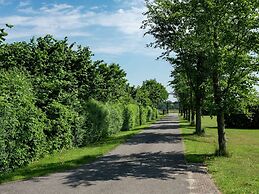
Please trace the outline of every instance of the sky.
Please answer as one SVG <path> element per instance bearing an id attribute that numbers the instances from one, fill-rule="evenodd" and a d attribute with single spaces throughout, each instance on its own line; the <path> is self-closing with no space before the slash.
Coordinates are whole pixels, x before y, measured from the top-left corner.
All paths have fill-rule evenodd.
<path id="1" fill-rule="evenodd" d="M 75 42 L 84 46 L 89 46 L 94 55 L 93 60 L 103 60 L 108 63 L 118 63 L 127 74 L 127 79 L 131 85 L 141 85 L 143 81 L 150 79 L 154 79 L 166 86 L 168 91 L 171 92 L 171 88 L 167 85 L 170 80 L 171 65 L 162 60 L 155 60 L 163 52 L 157 49 L 147 48 L 146 45 L 152 41 L 152 37 L 144 36 L 145 31 L 140 28 L 142 22 L 145 18 L 142 13 L 146 10 L 144 0 L 56 0 L 52 1 L 48 0 L 38 1 L 34 0 L 0 0 L 0 27 L 7 23 L 15 26 L 8 31 L 7 42 L 22 41 L 28 41 L 33 37 L 43 36 L 47 34 L 51 34 L 58 39 L 68 38 L 71 43 Z"/>

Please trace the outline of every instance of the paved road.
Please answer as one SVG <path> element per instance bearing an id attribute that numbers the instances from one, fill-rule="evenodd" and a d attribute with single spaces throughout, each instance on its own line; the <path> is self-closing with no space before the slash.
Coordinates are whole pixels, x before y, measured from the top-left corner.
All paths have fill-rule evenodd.
<path id="1" fill-rule="evenodd" d="M 212 193 L 219 193 L 206 171 L 202 166 L 195 165 L 186 165 L 183 153 L 183 144 L 179 133 L 177 117 L 176 115 L 171 114 L 134 137 L 94 163 L 84 165 L 77 169 L 42 177 L 35 178 L 31 180 L 5 184 L 0 186 L 0 194 L 82 194 L 159 194 L 163 194 Z"/>

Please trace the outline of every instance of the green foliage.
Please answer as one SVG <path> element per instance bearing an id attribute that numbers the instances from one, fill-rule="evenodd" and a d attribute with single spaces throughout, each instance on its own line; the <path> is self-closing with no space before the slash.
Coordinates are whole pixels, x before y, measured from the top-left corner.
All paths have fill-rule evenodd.
<path id="1" fill-rule="evenodd" d="M 77 115 L 76 112 L 67 106 L 55 101 L 54 101 L 46 108 L 46 112 L 48 117 L 48 130 L 45 131 L 47 138 L 49 149 L 51 151 L 56 151 L 69 148 L 72 147 L 73 139 L 72 133 L 73 129 L 73 126 Z"/>
<path id="2" fill-rule="evenodd" d="M 155 108 L 153 108 L 152 114 L 153 112 L 152 116 L 152 120 L 154 120 L 158 118 L 158 110 Z"/>
<path id="3" fill-rule="evenodd" d="M 86 118 L 86 122 L 84 125 L 84 145 L 85 145 L 96 142 L 108 136 L 108 119 L 109 111 L 106 106 L 102 103 L 95 100 L 91 100 L 85 104 Z"/>
<path id="4" fill-rule="evenodd" d="M 252 99 L 256 99 L 256 92 L 252 89 L 256 82 L 256 74 L 258 71 L 258 43 L 259 39 L 258 32 L 258 0 L 244 0 L 240 1 L 216 0 L 208 0 L 204 1 L 196 0 L 156 0 L 152 1 L 146 1 L 147 9 L 145 14 L 147 19 L 143 23 L 143 28 L 147 30 L 146 34 L 152 35 L 155 39 L 149 46 L 158 47 L 165 50 L 162 55 L 167 59 L 173 54 L 175 56 L 171 63 L 178 65 L 177 71 L 187 77 L 186 82 L 187 84 L 195 94 L 197 110 L 195 111 L 200 114 L 200 107 L 205 95 L 206 87 L 210 87 L 213 94 L 213 106 L 218 116 L 219 148 L 221 153 L 226 153 L 226 144 L 224 116 L 226 114 L 234 112 L 238 109 L 246 109 Z M 185 98 L 179 97 L 185 91 L 178 88 L 177 94 L 181 101 Z M 200 119 L 200 116 L 195 117 Z"/>
<path id="5" fill-rule="evenodd" d="M 147 120 L 148 122 L 152 121 L 153 115 L 154 114 L 155 114 L 153 111 L 152 107 L 148 106 L 147 109 Z"/>
<path id="6" fill-rule="evenodd" d="M 150 79 L 152 80 L 148 80 L 144 81 L 141 87 L 141 89 L 147 92 L 148 93 L 148 97 L 151 101 L 152 103 L 151 105 L 155 107 L 159 106 L 158 105 L 168 99 L 168 93 L 166 89 L 162 84 L 157 82 L 155 79 Z"/>
<path id="7" fill-rule="evenodd" d="M 148 120 L 148 109 L 146 107 L 142 106 L 140 106 L 140 118 L 141 122 L 140 120 L 141 124 L 141 125 L 146 124 Z"/>
<path id="8" fill-rule="evenodd" d="M 1 28 L 0 31 L 0 45 L 4 40 L 5 42 L 5 38 L 8 34 L 5 30 L 5 28 Z M 8 28 L 12 28 L 13 26 L 14 25 L 6 24 L 4 25 Z"/>
<path id="9" fill-rule="evenodd" d="M 105 138 L 117 133 L 122 129 L 129 130 L 134 128 L 149 121 L 154 117 L 152 108 L 147 106 L 154 106 L 149 96 L 149 89 L 133 88 L 127 83 L 126 74 L 117 64 L 108 64 L 103 61 L 95 61 L 91 60 L 92 54 L 88 47 L 79 46 L 74 48 L 75 44 L 69 44 L 67 38 L 63 40 L 58 40 L 49 35 L 44 37 L 34 38 L 29 42 L 15 42 L 11 44 L 3 43 L 3 37 L 6 35 L 2 29 L 0 35 L 0 72 L 1 70 L 0 80 L 0 170 L 4 172 L 27 164 L 31 161 L 37 159 L 44 154 L 48 153 L 57 152 L 74 147 L 80 147 L 100 141 Z"/>
<path id="10" fill-rule="evenodd" d="M 85 109 L 86 113 L 86 119 L 83 129 L 84 127 L 84 140 L 83 144 L 85 145 L 99 141 L 104 138 L 118 132 L 122 129 L 123 121 L 123 106 L 119 104 L 112 104 L 99 102 L 95 100 L 90 100 L 90 101 L 86 103 Z"/>
<path id="11" fill-rule="evenodd" d="M 43 131 L 46 127 L 44 123 L 45 119 L 44 114 L 34 105 L 35 99 L 33 92 L 32 85 L 22 70 L 15 69 L 7 72 L 2 70 L 0 72 L 0 142 L 1 146 L 0 159 L 0 171 L 7 171 L 27 164 L 31 161 L 40 157 L 43 153 L 45 149 L 45 136 Z"/>
<path id="12" fill-rule="evenodd" d="M 106 104 L 106 106 L 109 111 L 108 114 L 108 133 L 109 137 L 110 135 L 118 133 L 120 131 L 121 131 L 123 124 L 123 113 L 124 109 L 122 105 L 120 104 L 113 104 L 110 103 Z"/>
<path id="13" fill-rule="evenodd" d="M 234 114 L 226 115 L 225 117 L 226 127 L 231 128 L 239 128 L 252 129 L 250 128 L 258 129 L 259 127 L 259 104 L 258 106 L 254 106 L 249 108 L 249 112 L 246 114 L 241 112 L 238 114 Z"/>
<path id="14" fill-rule="evenodd" d="M 134 127 L 139 125 L 139 106 L 135 104 L 129 104 L 125 106 L 124 111 L 124 120 L 122 129 L 125 130 L 130 130 L 134 128 Z"/>

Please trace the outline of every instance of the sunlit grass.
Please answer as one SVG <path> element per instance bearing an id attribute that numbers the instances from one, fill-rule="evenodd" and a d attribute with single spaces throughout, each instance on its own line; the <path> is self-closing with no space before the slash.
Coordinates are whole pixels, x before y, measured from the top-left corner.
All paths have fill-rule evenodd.
<path id="1" fill-rule="evenodd" d="M 226 129 L 228 151 L 229 151 L 231 157 L 215 157 L 214 154 L 217 147 L 217 138 L 216 119 L 206 116 L 202 118 L 202 124 L 205 129 L 205 135 L 200 137 L 193 134 L 195 128 L 190 126 L 188 122 L 181 120 L 180 126 L 184 137 L 186 160 L 189 162 L 198 162 L 205 163 L 208 167 L 208 169 L 219 188 L 224 193 L 259 193 L 259 130 L 243 129 Z"/>

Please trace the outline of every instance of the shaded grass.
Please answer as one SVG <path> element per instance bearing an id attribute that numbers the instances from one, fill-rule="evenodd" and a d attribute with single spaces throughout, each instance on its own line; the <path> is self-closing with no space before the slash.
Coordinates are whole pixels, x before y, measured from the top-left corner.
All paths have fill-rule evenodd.
<path id="1" fill-rule="evenodd" d="M 65 150 L 49 155 L 47 155 L 43 158 L 37 161 L 32 162 L 28 166 L 21 168 L 17 169 L 13 172 L 6 173 L 4 174 L 0 174 L 0 183 L 12 181 L 29 179 L 33 177 L 41 176 L 56 172 L 60 172 L 71 169 L 75 168 L 83 164 L 89 163 L 95 160 L 99 157 L 107 153 L 113 149 L 120 144 L 125 142 L 129 138 L 141 132 L 145 128 L 149 127 L 153 122 L 149 122 L 151 123 L 137 127 L 133 130 L 127 131 L 122 131 L 107 138 L 98 143 L 94 144 L 81 148 L 74 148 L 69 150 Z"/>
<path id="2" fill-rule="evenodd" d="M 231 157 L 215 157 L 214 154 L 217 147 L 217 139 L 216 118 L 211 119 L 207 116 L 202 118 L 202 126 L 205 130 L 205 136 L 192 135 L 196 128 L 190 126 L 188 122 L 183 120 L 180 121 L 180 126 L 184 139 L 186 159 L 188 162 L 205 163 L 215 182 L 219 188 L 223 193 L 259 193 L 259 130 L 241 129 L 226 129 L 228 151 L 229 151 Z"/>

